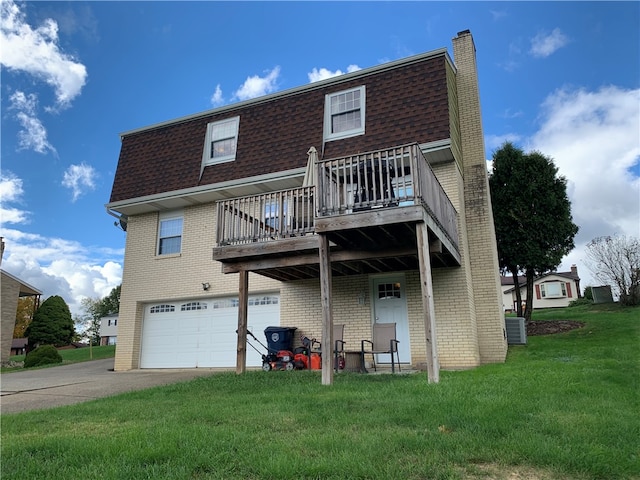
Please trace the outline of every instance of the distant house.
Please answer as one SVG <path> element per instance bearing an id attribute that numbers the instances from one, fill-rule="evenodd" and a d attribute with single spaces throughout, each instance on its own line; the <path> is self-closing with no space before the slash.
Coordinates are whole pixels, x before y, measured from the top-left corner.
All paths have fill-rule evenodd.
<path id="1" fill-rule="evenodd" d="M 100 345 L 117 345 L 117 335 L 118 315 L 111 315 L 100 318 L 100 328 L 99 332 L 100 338 Z"/>
<path id="2" fill-rule="evenodd" d="M 12 347 L 13 331 L 14 331 L 19 298 L 27 296 L 35 296 L 34 311 L 38 308 L 42 292 L 13 275 L 1 269 L 0 271 L 0 363 L 8 362 L 12 351 Z M 5 244 L 1 236 L 0 239 L 0 265 Z"/>
<path id="3" fill-rule="evenodd" d="M 534 279 L 534 288 L 533 309 L 564 307 L 568 306 L 570 302 L 581 296 L 580 281 L 576 265 L 572 265 L 570 272 L 552 272 L 538 277 Z M 501 276 L 501 282 L 503 301 L 503 308 L 507 311 L 512 311 L 516 310 L 516 292 L 512 276 Z M 526 277 L 520 276 L 518 279 L 522 301 L 526 301 Z"/>
<path id="4" fill-rule="evenodd" d="M 301 334 L 315 339 L 332 330 L 329 323 L 343 324 L 347 350 L 359 350 L 361 340 L 371 338 L 374 323 L 396 323 L 400 362 L 408 366 L 461 369 L 504 360 L 507 352 L 495 236 L 488 185 L 474 40 L 467 30 L 452 39 L 455 63 L 444 48 L 121 134 L 121 149 L 107 210 L 127 233 L 115 369 L 260 366 L 262 359 L 238 338 L 242 314 L 249 329 L 259 337 L 268 326 L 296 327 L 295 342 Z"/>
<path id="5" fill-rule="evenodd" d="M 28 342 L 28 338 L 17 338 L 12 340 L 11 347 L 11 351 L 10 356 L 18 355 L 25 355 Z"/>

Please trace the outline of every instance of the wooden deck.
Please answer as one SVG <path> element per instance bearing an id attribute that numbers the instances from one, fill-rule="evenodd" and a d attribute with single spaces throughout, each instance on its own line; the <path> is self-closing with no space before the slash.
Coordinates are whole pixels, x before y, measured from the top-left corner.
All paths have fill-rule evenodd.
<path id="1" fill-rule="evenodd" d="M 329 242 L 332 274 L 337 276 L 419 269 L 418 225 L 427 225 L 429 251 L 433 267 L 460 265 L 458 246 L 458 214 L 436 178 L 416 143 L 395 148 L 334 159 L 315 161 L 315 185 L 264 194 L 219 201 L 217 205 L 218 225 L 217 247 L 213 249 L 213 259 L 223 263 L 223 272 L 252 271 L 281 281 L 320 277 L 319 234 L 326 236 Z"/>

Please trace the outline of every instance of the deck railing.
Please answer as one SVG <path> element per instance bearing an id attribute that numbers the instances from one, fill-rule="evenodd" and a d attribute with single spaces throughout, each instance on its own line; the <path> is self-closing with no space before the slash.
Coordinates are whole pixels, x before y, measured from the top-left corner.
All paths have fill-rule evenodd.
<path id="1" fill-rule="evenodd" d="M 317 162 L 318 196 L 318 217 L 341 215 L 383 207 L 410 205 L 423 205 L 454 244 L 458 245 L 457 213 L 436 177 L 417 143 L 389 149 L 365 153 Z"/>
<path id="2" fill-rule="evenodd" d="M 221 246 L 258 242 L 314 233 L 314 221 L 316 217 L 344 215 L 380 208 L 413 205 L 422 205 L 454 244 L 458 245 L 457 213 L 416 143 L 404 146 L 334 159 L 316 161 L 316 185 L 251 196 L 218 201 L 218 212 L 217 244 Z"/>
<path id="3" fill-rule="evenodd" d="M 315 187 L 302 187 L 292 189 L 245 197 L 241 197 L 218 202 L 217 244 L 221 246 L 232 244 L 241 244 L 272 240 L 310 233 L 314 232 L 314 205 Z"/>

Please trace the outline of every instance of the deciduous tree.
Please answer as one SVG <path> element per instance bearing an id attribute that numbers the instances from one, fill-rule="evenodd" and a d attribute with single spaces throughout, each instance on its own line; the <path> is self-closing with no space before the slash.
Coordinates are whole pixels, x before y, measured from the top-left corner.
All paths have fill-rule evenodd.
<path id="1" fill-rule="evenodd" d="M 94 345 L 99 345 L 100 341 L 100 319 L 105 316 L 117 314 L 119 310 L 120 295 L 121 289 L 121 284 L 111 290 L 108 296 L 101 299 L 85 297 L 82 301 L 82 305 L 86 315 L 82 318 L 90 339 Z"/>
<path id="2" fill-rule="evenodd" d="M 508 141 L 493 154 L 493 168 L 489 179 L 499 259 L 501 269 L 512 274 L 516 288 L 518 315 L 522 316 L 520 290 L 517 279 L 519 273 L 525 273 L 527 295 L 524 316 L 528 322 L 531 318 L 533 295 L 533 283 L 536 276 L 555 270 L 564 256 L 574 248 L 574 238 L 579 228 L 572 222 L 571 205 L 566 192 L 566 179 L 560 175 L 552 159 L 536 151 L 527 154 Z"/>
<path id="3" fill-rule="evenodd" d="M 624 305 L 640 305 L 640 240 L 636 237 L 621 235 L 613 236 L 604 236 L 593 239 L 587 246 L 586 254 L 587 260 L 586 264 L 596 279 L 605 284 L 613 287 L 614 292 L 618 295 L 620 303 Z"/>
<path id="4" fill-rule="evenodd" d="M 32 319 L 35 309 L 36 296 L 26 296 L 18 299 L 18 303 L 16 315 L 16 320 L 13 334 L 13 338 L 24 338 L 26 330 Z"/>

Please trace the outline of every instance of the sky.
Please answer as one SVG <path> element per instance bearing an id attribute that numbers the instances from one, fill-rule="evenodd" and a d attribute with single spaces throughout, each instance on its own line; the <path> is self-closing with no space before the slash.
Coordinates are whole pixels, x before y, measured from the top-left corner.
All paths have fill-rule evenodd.
<path id="1" fill-rule="evenodd" d="M 1 139 L 0 234 L 7 243 L 1 268 L 43 291 L 43 299 L 56 294 L 65 298 L 74 316 L 82 314 L 82 298 L 102 298 L 121 282 L 126 235 L 106 212 L 119 154 L 120 133 L 444 47 L 453 59 L 451 40 L 459 31 L 470 29 L 476 45 L 486 159 L 507 140 L 527 151 L 537 150 L 552 158 L 566 182 L 574 221 L 580 228 L 574 250 L 562 260 L 558 272 L 577 264 L 582 286 L 597 285 L 585 262 L 585 245 L 596 237 L 617 234 L 640 237 L 640 2 L 169 2 L 25 2 L 1 1 L 0 50 Z"/>

